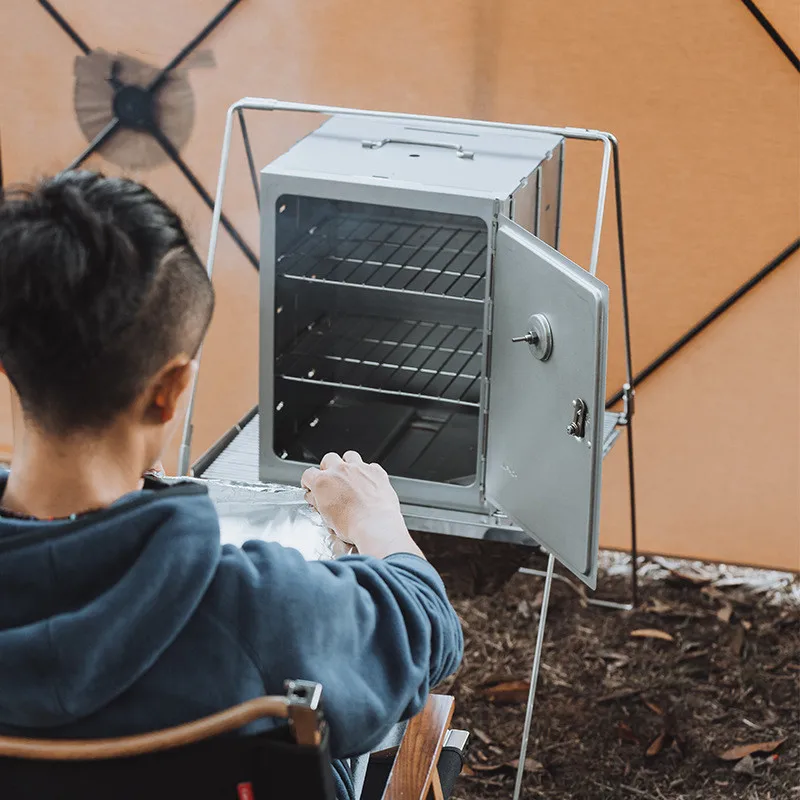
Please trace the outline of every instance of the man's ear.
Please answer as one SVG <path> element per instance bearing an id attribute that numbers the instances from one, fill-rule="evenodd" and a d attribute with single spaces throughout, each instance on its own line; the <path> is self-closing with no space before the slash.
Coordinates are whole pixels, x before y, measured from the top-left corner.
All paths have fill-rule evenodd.
<path id="1" fill-rule="evenodd" d="M 163 424 L 170 422 L 181 409 L 181 398 L 193 379 L 195 368 L 194 362 L 186 356 L 179 356 L 165 365 L 153 379 L 150 384 L 148 408 L 148 415 L 153 421 Z"/>

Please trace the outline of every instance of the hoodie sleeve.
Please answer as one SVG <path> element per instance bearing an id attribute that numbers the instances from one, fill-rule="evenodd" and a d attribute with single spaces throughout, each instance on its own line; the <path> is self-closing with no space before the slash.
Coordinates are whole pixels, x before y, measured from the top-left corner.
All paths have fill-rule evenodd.
<path id="1" fill-rule="evenodd" d="M 423 707 L 430 689 L 457 669 L 463 654 L 463 633 L 439 575 L 427 561 L 415 555 L 397 554 L 382 560 L 354 555 L 330 562 L 308 562 L 296 551 L 274 543 L 248 542 L 241 549 L 225 546 L 216 587 L 225 593 L 224 608 L 237 615 L 234 625 L 261 673 L 267 694 L 282 693 L 284 680 L 290 678 L 318 681 L 323 687 L 323 705 L 330 728 L 332 757 L 345 758 L 368 752 L 387 734 L 392 725 L 417 713 Z"/>

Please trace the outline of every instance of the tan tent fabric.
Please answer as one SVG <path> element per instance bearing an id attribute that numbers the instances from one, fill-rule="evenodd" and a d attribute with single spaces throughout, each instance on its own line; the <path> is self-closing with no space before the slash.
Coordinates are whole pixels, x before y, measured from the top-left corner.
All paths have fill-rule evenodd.
<path id="1" fill-rule="evenodd" d="M 608 129 L 620 138 L 636 367 L 642 367 L 797 236 L 800 217 L 800 108 L 797 73 L 739 0 L 651 0 L 507 2 L 390 0 L 244 0 L 206 43 L 217 66 L 184 72 L 195 97 L 194 126 L 181 154 L 212 194 L 214 190 L 226 106 L 240 96 L 251 95 L 385 109 Z M 641 544 L 648 551 L 800 569 L 800 254 L 796 256 L 646 383 L 638 393 L 636 437 Z M 73 64 L 79 51 L 36 3 L 1 3 L 0 8 L 0 132 L 6 180 L 23 180 L 64 167 L 86 144 L 73 111 Z M 198 408 L 195 453 L 199 453 L 256 402 L 256 274 L 226 236 L 218 262 L 219 312 L 206 350 Z M 126 6 L 93 0 L 53 0 L 91 46 L 122 53 L 154 66 L 162 65 L 220 9 L 223 0 L 146 0 Z M 600 154 L 594 146 L 569 143 L 563 248 L 577 262 L 587 262 Z M 627 546 L 627 487 L 624 446 L 617 445 L 604 474 L 602 541 L 608 546 Z M 187 217 L 203 253 L 211 214 L 173 165 L 132 173 L 165 194 Z M 311 119 L 262 115 L 251 120 L 256 159 L 263 164 L 310 128 Z M 255 208 L 241 144 L 237 141 L 227 212 L 253 246 L 257 244 Z M 758 0 L 791 47 L 800 50 L 799 0 Z M 613 219 L 604 231 L 600 270 L 620 311 Z M 621 324 L 618 315 L 612 326 L 609 395 L 623 379 Z M 0 392 L 0 451 L 10 449 L 10 411 Z M 119 168 L 96 157 L 89 164 L 112 172 Z"/>

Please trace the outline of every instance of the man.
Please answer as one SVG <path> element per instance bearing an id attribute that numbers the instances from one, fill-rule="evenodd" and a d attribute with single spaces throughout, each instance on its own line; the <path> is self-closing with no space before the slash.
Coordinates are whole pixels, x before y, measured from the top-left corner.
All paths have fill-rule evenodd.
<path id="1" fill-rule="evenodd" d="M 360 554 L 331 562 L 306 562 L 297 551 L 262 542 L 220 547 L 218 517 L 203 488 L 192 483 L 166 487 L 140 477 L 159 460 L 181 411 L 214 306 L 213 290 L 178 217 L 148 189 L 132 181 L 68 171 L 29 190 L 8 193 L 0 205 L 0 365 L 10 382 L 20 411 L 11 472 L 0 474 L 0 734 L 54 738 L 119 736 L 154 730 L 192 720 L 260 695 L 281 693 L 286 678 L 321 682 L 333 756 L 342 760 L 371 750 L 396 722 L 419 712 L 431 687 L 456 669 L 464 649 L 461 631 L 440 579 L 409 536 L 385 471 L 354 454 L 330 455 L 302 478 L 310 500 L 337 536 L 355 544 Z M 334 764 L 339 797 L 353 796 L 352 776 L 343 761 Z"/>

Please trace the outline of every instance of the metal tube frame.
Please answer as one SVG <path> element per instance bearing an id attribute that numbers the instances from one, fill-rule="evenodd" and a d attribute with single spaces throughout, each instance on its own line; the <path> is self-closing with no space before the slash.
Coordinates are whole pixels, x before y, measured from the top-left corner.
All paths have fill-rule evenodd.
<path id="1" fill-rule="evenodd" d="M 493 122 L 468 119 L 386 112 L 281 101 L 273 99 L 244 98 L 228 108 L 213 215 L 207 263 L 208 276 L 212 278 L 219 232 L 234 122 L 238 118 L 245 139 L 251 175 L 254 168 L 243 116 L 243 110 L 272 111 L 387 119 L 440 124 L 454 123 L 471 127 L 558 135 L 568 139 L 600 142 L 604 146 L 597 206 L 589 267 L 590 274 L 596 274 L 609 174 L 613 160 L 616 217 L 619 253 L 625 349 L 626 378 L 623 413 L 619 424 L 627 428 L 632 569 L 632 603 L 628 605 L 594 600 L 592 604 L 615 608 L 631 608 L 638 604 L 637 571 L 637 542 L 633 434 L 633 374 L 626 263 L 624 245 L 620 171 L 618 142 L 612 134 L 596 130 Z M 524 772 L 536 689 L 541 661 L 550 593 L 554 576 L 555 557 L 549 553 L 541 613 L 539 622 L 514 795 L 514 800 L 519 799 Z M 179 459 L 179 475 L 189 471 L 193 413 L 196 398 L 197 380 L 195 376 L 184 426 Z"/>
<path id="2" fill-rule="evenodd" d="M 590 275 L 596 274 L 610 167 L 613 160 L 616 217 L 619 255 L 625 350 L 626 381 L 624 392 L 624 410 L 619 424 L 627 428 L 630 516 L 631 523 L 632 591 L 631 607 L 638 604 L 637 564 L 638 560 L 637 529 L 634 469 L 633 425 L 633 411 L 634 383 L 626 264 L 624 243 L 619 154 L 618 142 L 611 133 L 588 129 L 493 122 L 459 118 L 419 115 L 300 103 L 249 97 L 240 100 L 230 106 L 227 113 L 208 253 L 207 270 L 210 278 L 213 273 L 223 202 L 234 123 L 238 119 L 246 145 L 252 175 L 254 166 L 243 114 L 244 110 L 273 111 L 387 119 L 444 124 L 451 123 L 472 127 L 560 135 L 567 139 L 602 142 L 603 155 L 597 207 L 589 268 Z M 188 474 L 192 433 L 192 420 L 196 397 L 197 375 L 193 383 L 183 431 L 179 457 L 179 474 Z M 604 601 L 589 601 L 599 604 Z"/>
<path id="3" fill-rule="evenodd" d="M 554 572 L 555 557 L 549 553 L 540 614 L 537 629 L 537 636 L 531 673 L 528 698 L 521 742 L 519 761 L 517 769 L 513 800 L 519 800 L 524 776 L 531 724 L 535 701 L 535 697 L 542 656 L 547 615 Z"/>

